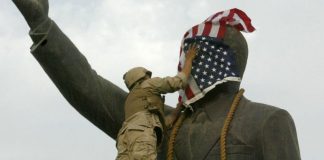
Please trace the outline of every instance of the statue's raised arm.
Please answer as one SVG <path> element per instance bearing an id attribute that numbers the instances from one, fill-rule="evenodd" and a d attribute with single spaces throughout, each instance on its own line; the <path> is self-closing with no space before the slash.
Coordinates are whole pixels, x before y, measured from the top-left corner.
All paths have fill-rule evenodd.
<path id="1" fill-rule="evenodd" d="M 37 28 L 36 27 L 47 19 L 48 19 L 48 11 L 49 9 L 48 0 L 12 0 L 24 17 L 28 24 L 31 29 Z"/>
<path id="2" fill-rule="evenodd" d="M 119 129 L 123 121 L 124 113 L 123 106 L 127 93 L 118 87 L 98 75 L 91 67 L 84 56 L 79 51 L 71 41 L 64 34 L 52 20 L 48 16 L 48 0 L 13 0 L 13 1 L 26 20 L 30 28 L 31 28 L 30 35 L 34 43 L 31 49 L 31 52 L 63 95 L 74 108 L 94 124 L 106 133 L 113 138 L 116 138 Z"/>

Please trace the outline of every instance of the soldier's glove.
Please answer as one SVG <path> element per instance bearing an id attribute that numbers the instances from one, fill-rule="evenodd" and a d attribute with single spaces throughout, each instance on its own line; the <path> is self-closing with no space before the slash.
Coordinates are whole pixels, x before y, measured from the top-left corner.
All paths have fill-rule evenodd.
<path id="1" fill-rule="evenodd" d="M 12 0 L 24 17 L 28 24 L 31 30 L 35 29 L 37 26 L 48 19 L 48 11 L 49 9 L 48 0 Z"/>

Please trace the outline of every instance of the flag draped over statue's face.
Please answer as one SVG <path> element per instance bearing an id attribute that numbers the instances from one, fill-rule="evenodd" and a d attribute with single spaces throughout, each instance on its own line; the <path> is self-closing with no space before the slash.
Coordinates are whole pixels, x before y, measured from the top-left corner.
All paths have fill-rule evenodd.
<path id="1" fill-rule="evenodd" d="M 179 91 L 179 102 L 183 103 L 186 106 L 202 98 L 206 93 L 222 83 L 230 81 L 241 81 L 239 76 L 240 74 L 236 65 L 235 56 L 232 49 L 228 45 L 224 43 L 223 39 L 226 31 L 226 24 L 234 27 L 240 31 L 248 32 L 252 32 L 256 29 L 252 26 L 250 18 L 241 10 L 235 8 L 214 14 L 209 17 L 203 22 L 193 27 L 185 33 L 181 44 L 180 53 L 180 58 L 178 68 L 179 73 L 182 70 L 185 59 L 185 54 L 190 43 L 195 43 L 199 46 L 199 51 L 192 65 L 191 75 L 188 81 L 188 87 Z"/>

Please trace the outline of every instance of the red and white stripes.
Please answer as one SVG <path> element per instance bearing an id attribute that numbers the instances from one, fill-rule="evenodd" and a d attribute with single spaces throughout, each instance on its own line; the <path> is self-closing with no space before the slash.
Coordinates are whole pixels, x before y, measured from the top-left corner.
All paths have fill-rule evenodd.
<path id="1" fill-rule="evenodd" d="M 225 33 L 226 29 L 226 24 L 234 27 L 240 31 L 247 32 L 252 32 L 256 29 L 251 25 L 251 19 L 242 11 L 236 8 L 228 10 L 219 12 L 212 15 L 200 24 L 196 25 L 191 28 L 185 33 L 181 43 L 179 62 L 178 69 L 179 73 L 182 69 L 184 64 L 185 56 L 183 49 L 184 47 L 184 40 L 187 38 L 191 38 L 197 36 L 206 36 L 213 37 L 221 39 L 224 38 Z M 185 102 L 193 98 L 196 99 L 203 98 L 201 97 L 195 97 L 196 95 L 200 95 L 201 91 L 191 76 L 188 81 L 189 83 L 188 87 L 184 90 L 179 91 L 180 96 L 179 97 L 179 102 Z M 193 103 L 192 99 L 190 102 Z"/>

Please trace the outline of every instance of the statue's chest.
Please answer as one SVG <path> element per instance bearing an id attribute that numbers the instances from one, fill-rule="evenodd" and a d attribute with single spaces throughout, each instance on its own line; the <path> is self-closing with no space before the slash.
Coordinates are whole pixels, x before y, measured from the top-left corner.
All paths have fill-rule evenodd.
<path id="1" fill-rule="evenodd" d="M 218 121 L 213 121 L 205 112 L 201 112 L 194 115 L 186 118 L 179 130 L 176 140 L 175 145 L 175 154 L 178 159 L 194 160 L 199 159 L 203 159 L 207 156 L 211 149 L 217 147 L 218 143 L 223 121 L 225 117 L 220 117 Z"/>
<path id="2" fill-rule="evenodd" d="M 175 146 L 175 155 L 178 160 L 207 160 L 211 159 L 215 160 L 220 159 L 220 136 L 222 127 L 223 127 L 226 116 L 225 114 L 221 114 L 225 116 L 215 115 L 215 117 L 211 117 L 205 112 L 201 112 L 195 113 L 195 115 L 187 117 L 179 130 L 178 134 L 176 138 Z M 237 116 L 232 122 L 229 133 L 228 132 L 226 140 L 227 160 L 251 160 L 255 159 L 254 146 L 248 145 L 250 143 L 246 143 L 246 139 L 244 139 L 238 129 L 240 125 L 240 121 L 245 121 Z"/>

